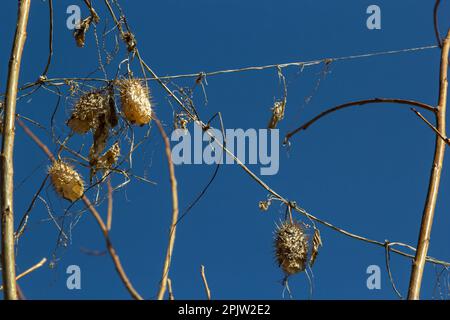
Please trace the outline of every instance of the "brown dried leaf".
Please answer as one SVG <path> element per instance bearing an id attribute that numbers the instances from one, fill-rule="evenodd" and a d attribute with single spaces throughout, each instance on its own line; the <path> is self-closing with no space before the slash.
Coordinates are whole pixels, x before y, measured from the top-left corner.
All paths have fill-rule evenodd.
<path id="1" fill-rule="evenodd" d="M 319 248 L 320 247 L 322 246 L 322 242 L 319 229 L 315 229 L 312 244 L 311 254 L 310 261 L 309 263 L 311 267 L 313 266 L 318 254 Z"/>

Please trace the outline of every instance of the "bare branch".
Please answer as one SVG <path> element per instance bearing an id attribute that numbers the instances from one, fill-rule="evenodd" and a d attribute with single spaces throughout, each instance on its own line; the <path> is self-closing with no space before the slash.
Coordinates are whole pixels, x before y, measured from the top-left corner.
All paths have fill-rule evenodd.
<path id="1" fill-rule="evenodd" d="M 436 127 L 432 124 L 419 112 L 413 108 L 411 108 L 412 111 L 429 126 L 446 144 L 450 145 L 450 140 L 449 138 L 444 136 L 441 132 L 438 131 Z"/>
<path id="2" fill-rule="evenodd" d="M 170 278 L 168 278 L 167 281 L 168 288 L 169 300 L 175 300 L 172 287 L 172 282 Z"/>
<path id="3" fill-rule="evenodd" d="M 207 297 L 208 300 L 211 300 L 211 293 L 208 284 L 207 279 L 205 273 L 205 269 L 204 265 L 201 265 L 201 275 L 205 289 L 205 290 Z"/>
<path id="4" fill-rule="evenodd" d="M 44 257 L 43 259 L 36 264 L 25 271 L 16 277 L 16 281 L 20 279 L 38 269 L 44 265 L 47 261 L 48 260 Z M 3 290 L 3 286 L 0 286 L 0 291 Z"/>
<path id="5" fill-rule="evenodd" d="M 438 135 L 436 139 L 434 156 L 426 201 L 423 213 L 416 253 L 412 268 L 408 295 L 408 299 L 417 300 L 420 296 L 420 291 L 426 258 L 428 250 L 433 220 L 439 188 L 446 144 Z M 437 131 L 441 133 L 445 138 L 446 135 L 446 116 L 447 94 L 448 83 L 447 79 L 448 69 L 448 61 L 450 46 L 450 28 L 442 46 L 440 67 L 439 92 L 439 98 L 436 116 Z"/>
<path id="6" fill-rule="evenodd" d="M 14 186 L 13 183 L 13 153 L 14 149 L 16 104 L 18 85 L 22 55 L 26 37 L 26 31 L 28 20 L 30 5 L 30 0 L 23 0 L 18 2 L 19 6 L 16 30 L 9 63 L 7 86 L 3 124 L 3 134 L 1 156 L 1 193 L 0 198 L 2 229 L 1 245 L 2 255 L 1 263 L 2 267 L 2 276 L 4 289 L 4 298 L 7 300 L 17 300 L 18 296 L 16 284 L 15 257 L 14 248 L 14 222 L 13 199 Z"/>
<path id="7" fill-rule="evenodd" d="M 107 219 L 107 230 L 110 231 L 111 229 L 112 224 L 113 208 L 113 190 L 111 182 L 111 176 L 108 176 L 107 180 L 108 196 L 108 200 Z"/>
<path id="8" fill-rule="evenodd" d="M 433 12 L 434 27 L 436 39 L 438 44 L 441 49 L 442 47 L 442 40 L 440 34 L 439 28 L 438 17 L 439 6 L 441 1 L 440 0 L 436 0 Z"/>
<path id="9" fill-rule="evenodd" d="M 435 108 L 427 104 L 420 102 L 411 100 L 390 98 L 373 98 L 375 99 L 370 99 L 354 101 L 342 104 L 326 110 L 307 122 L 303 124 L 296 129 L 285 135 L 284 142 L 286 144 L 292 136 L 303 130 L 307 129 L 313 124 L 324 117 L 328 115 L 343 109 L 351 107 L 360 106 L 371 104 L 389 103 L 393 103 L 403 105 L 410 105 L 422 108 L 429 111 L 435 112 Z"/>
<path id="10" fill-rule="evenodd" d="M 176 226 L 178 219 L 179 208 L 178 207 L 178 202 L 177 181 L 175 176 L 175 172 L 174 165 L 172 161 L 170 142 L 167 136 L 161 123 L 158 119 L 154 119 L 155 122 L 163 138 L 165 146 L 165 150 L 169 169 L 172 197 L 172 222 L 170 230 L 168 247 L 167 249 L 160 286 L 157 297 L 158 300 L 162 300 L 164 296 L 166 290 L 167 282 L 173 251 L 175 240 L 176 230 Z"/>

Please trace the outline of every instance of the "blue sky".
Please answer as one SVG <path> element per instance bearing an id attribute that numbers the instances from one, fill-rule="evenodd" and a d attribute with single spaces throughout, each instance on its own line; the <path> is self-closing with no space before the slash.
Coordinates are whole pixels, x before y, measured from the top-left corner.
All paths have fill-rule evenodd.
<path id="1" fill-rule="evenodd" d="M 161 76 L 345 56 L 434 45 L 435 41 L 432 19 L 433 2 L 424 0 L 370 1 L 361 0 L 341 1 L 198 0 L 138 1 L 121 1 L 144 60 Z M 433 153 L 434 135 L 407 107 L 386 104 L 345 110 L 330 116 L 293 138 L 291 149 L 280 148 L 280 173 L 263 179 L 285 198 L 294 200 L 312 214 L 350 231 L 381 241 L 385 240 L 416 244 Z M 273 258 L 273 233 L 276 223 L 283 217 L 284 209 L 275 204 L 265 213 L 258 211 L 258 202 L 268 195 L 237 166 L 223 166 L 208 193 L 179 226 L 170 276 L 176 299 L 205 299 L 199 265 L 205 265 L 212 296 L 217 299 L 282 299 L 283 288 L 280 282 L 283 277 Z M 353 100 L 378 97 L 392 97 L 418 100 L 433 105 L 437 103 L 439 63 L 439 49 L 430 49 L 416 52 L 333 62 L 324 78 L 324 64 L 301 69 L 294 67 L 283 70 L 288 83 L 288 101 L 285 119 L 279 125 L 281 136 L 327 108 Z M 104 241 L 94 219 L 86 212 L 71 231 L 71 241 L 65 249 L 57 245 L 58 231 L 40 200 L 31 214 L 29 227 L 17 247 L 18 273 L 45 257 L 55 260 L 54 268 L 44 267 L 18 282 L 28 299 L 128 299 L 129 295 L 118 278 L 109 256 L 86 255 L 85 250 L 105 251 Z M 134 180 L 115 194 L 112 239 L 128 275 L 138 291 L 147 299 L 155 298 L 161 274 L 171 216 L 170 188 L 164 151 L 159 133 L 153 127 L 150 137 L 134 157 L 133 173 L 158 183 L 153 185 Z M 320 225 L 323 245 L 313 269 L 314 299 L 396 299 L 387 275 L 383 248 L 359 242 Z M 204 120 L 221 110 L 226 128 L 264 128 L 270 116 L 269 108 L 282 92 L 275 69 L 223 75 L 208 78 L 206 106 L 201 91 L 195 91 L 195 102 Z M 89 14 L 82 1 L 54 1 L 54 55 L 48 78 L 86 76 L 99 65 L 92 28 L 82 49 L 76 47 L 70 30 L 66 28 L 66 7 L 79 3 L 84 17 Z M 15 155 L 15 208 L 18 222 L 43 179 L 49 163 L 40 150 L 18 128 Z M 47 63 L 48 10 L 46 1 L 34 0 L 32 4 L 20 83 L 35 81 Z M 448 227 L 450 223 L 448 195 L 450 186 L 449 156 L 445 161 L 429 254 L 443 260 L 450 260 Z M 176 166 L 181 208 L 186 208 L 207 182 L 214 168 L 206 165 Z M 58 97 L 52 92 L 42 89 L 18 102 L 18 112 L 48 127 Z M 4 93 L 9 55 L 15 26 L 16 1 L 6 1 L 1 12 L 0 89 Z M 170 131 L 172 122 L 172 108 L 165 93 L 154 81 L 150 87 L 158 116 Z M 406 296 L 411 261 L 392 253 L 391 268 L 399 290 Z M 65 124 L 75 99 L 64 96 L 56 115 L 57 133 L 68 134 Z M 303 273 L 290 278 L 290 287 L 295 299 L 309 299 L 309 284 Z M 425 270 L 422 298 L 433 298 L 438 269 L 428 263 Z M 58 198 L 49 185 L 42 194 L 56 216 L 62 216 L 69 203 Z M 82 290 L 67 290 L 65 269 L 71 265 L 81 266 Z M 366 9 L 371 3 L 381 7 L 382 30 L 368 30 Z M 368 290 L 366 268 L 370 265 L 380 265 L 382 279 L 381 290 Z M 48 131 L 31 126 L 38 136 L 56 151 Z M 442 2 L 441 30 L 450 18 L 449 4 Z M 114 77 L 117 64 L 126 57 L 122 50 L 108 69 L 109 77 Z M 103 0 L 93 2 L 104 23 L 106 15 Z M 89 143 L 91 138 L 75 138 L 72 146 Z M 192 86 L 194 78 L 174 82 L 179 86 Z M 115 47 L 112 33 L 105 37 L 108 49 Z M 135 128 L 136 136 L 143 136 L 145 128 Z M 124 177 L 115 176 L 112 183 L 119 185 Z M 251 170 L 259 172 L 259 165 L 250 165 Z M 140 72 L 136 63 L 132 68 L 136 75 Z M 98 209 L 105 215 L 106 207 L 102 204 Z M 80 169 L 84 177 L 89 177 L 86 169 Z M 78 203 L 71 211 L 83 209 Z M 67 217 L 66 226 L 75 218 Z M 102 24 L 97 29 L 101 36 Z"/>

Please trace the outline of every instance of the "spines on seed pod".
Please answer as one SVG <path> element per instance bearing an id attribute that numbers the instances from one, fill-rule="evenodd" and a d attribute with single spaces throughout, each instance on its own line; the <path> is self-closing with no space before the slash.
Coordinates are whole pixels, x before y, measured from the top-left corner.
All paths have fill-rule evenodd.
<path id="1" fill-rule="evenodd" d="M 308 237 L 303 228 L 299 223 L 286 221 L 281 223 L 277 228 L 275 236 L 275 253 L 277 261 L 281 269 L 288 275 L 292 275 L 305 270 L 307 263 L 307 259 L 309 248 Z"/>
<path id="2" fill-rule="evenodd" d="M 76 172 L 72 166 L 60 160 L 58 160 L 53 162 L 52 166 L 49 168 L 48 172 L 55 190 L 59 195 L 65 199 L 73 202 L 78 199 L 83 195 L 84 191 L 84 184 L 82 179 L 80 175 Z"/>
<path id="3" fill-rule="evenodd" d="M 132 78 L 117 80 L 117 85 L 119 89 L 122 109 L 125 118 L 133 124 L 144 125 L 150 122 L 152 115 L 152 107 L 148 88 L 143 84 L 141 80 Z"/>
<path id="4" fill-rule="evenodd" d="M 108 117 L 111 111 L 109 104 L 110 103 L 110 99 L 109 95 L 102 91 L 95 91 L 83 94 L 75 104 L 72 115 L 67 124 L 72 129 L 79 134 L 83 134 L 91 130 L 95 131 L 100 125 L 101 119 L 109 118 Z"/>

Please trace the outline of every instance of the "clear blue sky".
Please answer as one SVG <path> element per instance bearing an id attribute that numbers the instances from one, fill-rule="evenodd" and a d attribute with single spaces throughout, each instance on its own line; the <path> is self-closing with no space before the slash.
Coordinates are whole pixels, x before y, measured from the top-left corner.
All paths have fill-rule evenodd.
<path id="1" fill-rule="evenodd" d="M 431 45 L 435 44 L 432 20 L 433 1 L 417 0 L 287 1 L 252 0 L 142 1 L 121 1 L 143 57 L 159 75 L 168 75 L 343 56 Z M 278 192 L 317 216 L 345 229 L 374 239 L 404 242 L 415 246 L 427 187 L 434 146 L 434 134 L 408 108 L 397 105 L 379 105 L 351 109 L 334 114 L 293 138 L 291 150 L 280 149 L 280 173 L 264 179 Z M 225 166 L 204 198 L 179 226 L 170 274 L 176 299 L 205 299 L 199 269 L 204 264 L 213 298 L 281 299 L 283 288 L 280 283 L 283 276 L 273 259 L 273 227 L 283 216 L 283 209 L 274 204 L 268 212 L 260 213 L 257 203 L 268 195 L 237 166 Z M 439 49 L 331 63 L 329 72 L 307 105 L 304 100 L 312 93 L 324 69 L 321 65 L 300 70 L 294 67 L 285 70 L 289 92 L 286 117 L 279 125 L 281 136 L 325 109 L 352 100 L 379 97 L 393 97 L 418 100 L 436 105 L 438 90 Z M 17 252 L 18 273 L 42 259 L 56 254 L 55 268 L 44 267 L 18 282 L 29 299 L 129 299 L 128 294 L 116 274 L 110 256 L 88 256 L 83 249 L 105 251 L 104 241 L 94 219 L 86 212 L 72 231 L 71 243 L 65 248 L 57 248 L 58 231 L 40 200 L 31 214 L 28 230 L 21 240 Z M 166 161 L 159 132 L 152 130 L 151 138 L 135 156 L 133 172 L 156 182 L 156 186 L 134 180 L 115 194 L 112 239 L 130 279 L 145 298 L 155 298 L 161 273 L 171 215 L 170 195 Z M 350 239 L 325 227 L 320 227 L 324 244 L 314 267 L 314 299 L 396 299 L 386 272 L 383 248 Z M 270 115 L 269 106 L 281 95 L 276 70 L 224 75 L 208 78 L 208 105 L 204 107 L 202 92 L 196 91 L 196 103 L 204 120 L 221 110 L 227 128 L 265 128 Z M 66 24 L 68 4 L 79 4 L 85 17 L 88 13 L 82 1 L 54 1 L 54 57 L 48 77 L 86 76 L 97 67 L 97 52 L 91 28 L 84 49 L 77 48 Z M 49 161 L 18 127 L 15 160 L 16 186 L 15 205 L 17 220 L 22 216 L 45 175 Z M 33 0 L 20 83 L 34 81 L 43 70 L 47 60 L 48 10 L 46 1 Z M 450 261 L 449 171 L 450 159 L 448 155 L 445 164 L 429 254 Z M 206 165 L 176 166 L 181 208 L 185 208 L 197 195 L 209 179 L 214 168 Z M 1 12 L 0 89 L 5 90 L 8 61 L 16 18 L 16 1 L 4 1 Z M 42 89 L 18 103 L 18 112 L 48 126 L 57 98 L 54 93 Z M 405 296 L 408 286 L 411 260 L 392 254 L 391 268 L 398 287 Z M 150 83 L 157 114 L 170 130 L 172 110 L 165 94 L 156 83 Z M 66 287 L 66 268 L 73 264 L 81 266 L 83 289 L 70 291 Z M 290 286 L 295 299 L 308 299 L 309 286 L 304 273 L 290 278 Z M 369 291 L 366 287 L 366 267 L 375 264 L 382 269 L 382 289 Z M 381 6 L 382 30 L 366 29 L 366 9 L 371 3 Z M 42 194 L 57 216 L 62 216 L 69 203 L 58 198 L 49 185 Z M 432 298 L 438 268 L 428 264 L 425 271 L 422 298 Z M 58 133 L 67 134 L 64 122 L 70 114 L 73 98 L 63 98 L 56 117 Z M 441 9 L 441 28 L 443 33 L 450 20 L 450 5 L 444 1 Z M 32 127 L 36 134 L 47 143 L 52 144 L 48 132 Z M 111 78 L 124 55 L 121 51 L 108 71 Z M 103 1 L 93 2 L 104 22 L 105 13 Z M 193 79 L 176 81 L 179 86 L 192 85 Z M 111 35 L 106 38 L 110 49 L 115 44 Z M 145 129 L 137 127 L 136 134 L 141 137 Z M 124 180 L 119 176 L 113 180 L 115 186 Z M 79 203 L 71 211 L 75 212 L 83 207 Z M 259 166 L 253 165 L 251 169 L 259 173 Z M 103 205 L 99 209 L 104 215 L 107 209 Z M 67 217 L 66 229 L 73 218 Z M 74 138 L 74 146 L 82 140 Z"/>

